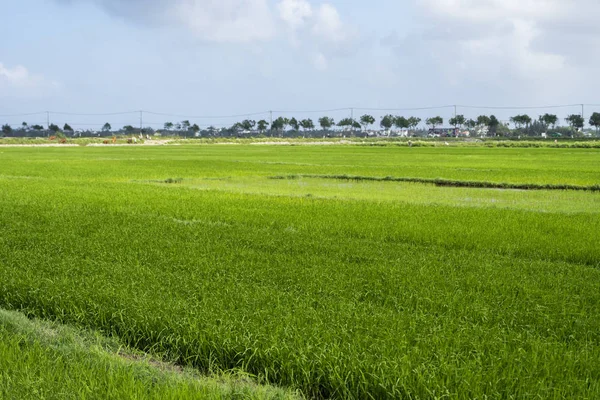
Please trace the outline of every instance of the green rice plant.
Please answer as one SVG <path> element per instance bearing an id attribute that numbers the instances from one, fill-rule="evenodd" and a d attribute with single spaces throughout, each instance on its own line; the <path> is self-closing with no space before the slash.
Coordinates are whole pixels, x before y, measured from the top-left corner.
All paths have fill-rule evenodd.
<path id="1" fill-rule="evenodd" d="M 43 321 L 29 320 L 19 313 L 0 310 L 0 398 L 5 399 L 40 399 L 44 398 L 77 399 L 104 399 L 108 398 L 123 399 L 212 399 L 234 398 L 257 399 L 294 399 L 300 396 L 276 388 L 256 385 L 246 377 L 231 375 L 208 377 L 202 376 L 190 369 L 185 369 L 149 358 L 145 355 L 130 351 L 116 340 L 103 337 L 97 333 L 73 328 Z"/>
<path id="2" fill-rule="evenodd" d="M 129 148 L 1 149 L 4 167 L 0 176 L 0 306 L 37 317 L 97 330 L 136 349 L 202 372 L 243 371 L 261 382 L 296 389 L 311 398 L 597 398 L 600 394 L 600 247 L 596 244 L 600 223 L 598 192 L 545 190 L 513 192 L 383 180 L 324 179 L 305 176 L 412 176 L 419 178 L 544 185 L 598 185 L 600 168 L 597 150 L 473 148 L 199 146 Z M 165 176 L 184 176 L 180 185 L 164 185 Z M 464 198 L 477 199 L 477 208 L 455 203 Z M 268 176 L 296 176 L 292 179 L 272 179 Z"/>

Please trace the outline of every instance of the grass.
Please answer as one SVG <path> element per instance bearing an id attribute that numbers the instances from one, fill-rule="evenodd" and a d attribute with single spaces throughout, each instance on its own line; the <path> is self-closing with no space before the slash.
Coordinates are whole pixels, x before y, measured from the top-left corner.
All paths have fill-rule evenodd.
<path id="1" fill-rule="evenodd" d="M 597 398 L 600 393 L 600 300 L 599 193 L 557 190 L 527 191 L 435 186 L 417 183 L 373 180 L 345 181 L 307 177 L 289 180 L 267 179 L 277 175 L 321 175 L 400 176 L 539 185 L 598 185 L 600 174 L 597 150 L 575 149 L 209 146 L 183 146 L 158 148 L 0 148 L 4 164 L 0 181 L 0 306 L 37 317 L 94 329 L 131 347 L 202 371 L 241 370 L 255 376 L 256 381 L 299 389 L 309 398 Z"/>
<path id="2" fill-rule="evenodd" d="M 115 339 L 106 338 L 96 332 L 77 329 L 55 323 L 27 319 L 20 313 L 0 310 L 0 397 L 4 399 L 163 399 L 216 399 L 233 398 L 256 399 L 293 399 L 299 397 L 277 388 L 254 385 L 250 379 L 241 376 L 223 375 L 216 377 L 205 377 L 190 369 L 185 369 L 149 358 L 144 354 L 129 350 Z"/>

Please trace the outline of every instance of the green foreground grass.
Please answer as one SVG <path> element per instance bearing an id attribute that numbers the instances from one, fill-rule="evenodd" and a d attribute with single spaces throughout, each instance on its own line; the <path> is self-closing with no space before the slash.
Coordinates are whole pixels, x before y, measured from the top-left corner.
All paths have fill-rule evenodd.
<path id="1" fill-rule="evenodd" d="M 256 399 L 294 399 L 300 396 L 273 387 L 254 385 L 250 379 L 241 376 L 223 375 L 216 377 L 205 377 L 190 369 L 184 369 L 149 358 L 144 354 L 129 350 L 114 338 L 106 338 L 97 333 L 73 328 L 50 322 L 30 320 L 19 313 L 0 310 L 0 398 L 5 399 L 187 399 L 229 399 L 233 398 Z"/>
<path id="2" fill-rule="evenodd" d="M 127 345 L 206 372 L 217 370 L 241 370 L 256 376 L 256 381 L 299 389 L 309 398 L 599 398 L 600 394 L 600 298 L 599 193 L 556 190 L 533 191 L 443 187 L 405 182 L 331 180 L 315 177 L 286 180 L 268 179 L 277 175 L 320 175 L 401 176 L 515 183 L 593 185 L 600 183 L 599 150 L 527 149 L 328 148 L 248 146 L 180 147 L 156 148 L 0 149 L 3 165 L 0 177 L 0 307 L 22 311 L 31 316 L 84 326 L 121 339 Z"/>

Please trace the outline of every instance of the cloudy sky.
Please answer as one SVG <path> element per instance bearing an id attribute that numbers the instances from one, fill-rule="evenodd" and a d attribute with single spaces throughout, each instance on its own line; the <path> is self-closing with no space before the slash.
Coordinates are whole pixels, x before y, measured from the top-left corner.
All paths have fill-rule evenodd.
<path id="1" fill-rule="evenodd" d="M 177 116 L 219 116 L 277 110 L 316 110 L 346 108 L 398 109 L 444 105 L 526 106 L 600 103 L 596 70 L 600 57 L 600 26 L 594 18 L 600 14 L 600 2 L 594 0 L 309 0 L 5 0 L 0 3 L 0 115 L 43 111 L 47 110 L 71 113 L 109 113 L 142 109 L 174 116 L 144 113 L 147 125 L 177 120 Z M 107 118 L 115 124 L 137 122 L 135 113 L 101 117 L 52 114 L 57 123 L 96 123 Z M 468 116 L 494 113 L 504 118 L 518 110 L 458 109 Z M 394 112 L 398 114 L 425 116 L 453 114 L 451 107 L 437 110 Z M 229 119 L 197 119 L 201 125 L 230 123 Z M 560 116 L 579 111 L 580 106 L 553 109 Z M 0 122 L 21 123 L 22 117 L 0 117 Z M 348 111 L 319 112 L 339 118 L 346 116 Z M 30 122 L 45 122 L 45 115 L 30 116 Z M 531 116 L 548 110 L 527 110 Z"/>

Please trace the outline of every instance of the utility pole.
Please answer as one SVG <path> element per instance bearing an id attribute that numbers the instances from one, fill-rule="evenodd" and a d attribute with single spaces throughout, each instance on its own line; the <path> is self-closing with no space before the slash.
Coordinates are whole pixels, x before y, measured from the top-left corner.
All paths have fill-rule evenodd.
<path id="1" fill-rule="evenodd" d="M 50 134 L 50 115 L 49 111 L 46 111 L 47 121 L 48 137 Z"/>
<path id="2" fill-rule="evenodd" d="M 273 127 L 272 129 L 273 119 L 273 111 L 271 110 L 269 111 L 270 117 L 270 123 L 269 127 L 270 129 L 271 135 L 272 137 Z"/>

